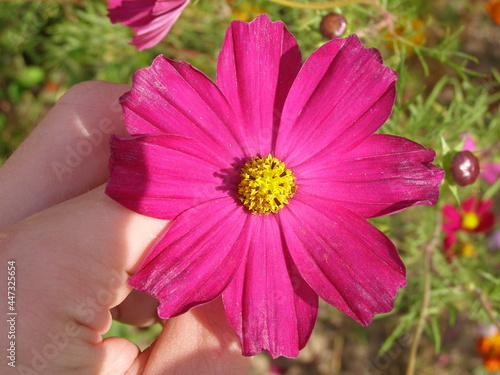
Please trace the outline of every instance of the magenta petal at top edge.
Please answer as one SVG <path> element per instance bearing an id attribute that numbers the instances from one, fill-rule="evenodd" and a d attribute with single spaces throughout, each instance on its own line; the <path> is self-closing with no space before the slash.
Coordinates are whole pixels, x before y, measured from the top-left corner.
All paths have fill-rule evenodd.
<path id="1" fill-rule="evenodd" d="M 157 44 L 167 35 L 185 7 L 186 7 L 190 0 L 108 0 L 108 16 L 113 23 L 124 23 L 134 30 L 135 35 L 130 44 L 134 45 L 140 50 L 150 48 Z"/>
<path id="2" fill-rule="evenodd" d="M 443 171 L 432 164 L 436 152 L 406 138 L 374 133 L 389 118 L 395 98 L 396 73 L 384 65 L 378 51 L 364 47 L 355 35 L 330 41 L 318 49 L 303 63 L 296 40 L 281 22 L 272 22 L 265 14 L 248 23 L 233 21 L 227 32 L 218 60 L 217 79 L 215 83 L 191 65 L 158 56 L 149 68 L 139 70 L 134 77 L 132 89 L 121 98 L 127 128 L 133 136 L 111 140 L 111 174 L 106 193 L 127 208 L 148 216 L 172 220 L 170 227 L 156 243 L 138 271 L 130 280 L 132 286 L 160 300 L 159 315 L 163 318 L 173 317 L 221 296 L 227 317 L 239 337 L 244 356 L 267 350 L 273 356 L 295 357 L 307 341 L 317 318 L 318 296 L 363 325 L 369 324 L 375 314 L 391 311 L 398 290 L 406 285 L 404 266 L 393 243 L 366 219 L 397 212 L 414 205 L 436 203 Z"/>

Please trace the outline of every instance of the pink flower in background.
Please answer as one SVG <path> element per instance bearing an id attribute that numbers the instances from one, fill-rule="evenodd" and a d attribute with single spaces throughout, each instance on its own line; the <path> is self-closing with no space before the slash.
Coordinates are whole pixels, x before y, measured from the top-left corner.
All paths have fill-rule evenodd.
<path id="1" fill-rule="evenodd" d="M 488 236 L 488 248 L 491 250 L 496 251 L 500 251 L 500 230 L 496 230 Z"/>
<path id="2" fill-rule="evenodd" d="M 241 340 L 243 355 L 252 355 L 267 349 L 272 356 L 296 356 L 310 336 L 317 316 L 318 296 L 363 325 L 369 324 L 375 314 L 392 310 L 397 290 L 405 285 L 405 268 L 392 242 L 365 219 L 394 213 L 414 205 L 436 203 L 443 171 L 432 164 L 435 152 L 405 138 L 373 133 L 389 118 L 395 98 L 396 73 L 384 65 L 377 50 L 364 48 L 356 36 L 333 40 L 322 46 L 303 63 L 296 41 L 281 22 L 271 22 L 266 14 L 249 23 L 233 22 L 229 28 L 219 57 L 216 83 L 187 63 L 157 57 L 151 66 L 135 73 L 132 89 L 121 98 L 127 127 L 132 137 L 112 139 L 111 175 L 106 193 L 124 206 L 142 214 L 172 221 L 168 229 L 153 247 L 138 271 L 130 280 L 131 285 L 154 296 L 160 301 L 159 314 L 162 318 L 174 317 L 222 295 L 227 317 Z"/>
<path id="3" fill-rule="evenodd" d="M 150 48 L 160 42 L 168 33 L 175 22 L 189 2 L 189 0 L 109 0 L 109 17 L 113 23 L 123 23 L 131 27 L 136 35 L 130 44 L 136 45 L 138 50 Z"/>
<path id="4" fill-rule="evenodd" d="M 452 248 L 457 241 L 457 232 L 462 231 L 476 233 L 487 233 L 493 226 L 495 222 L 495 216 L 490 210 L 492 204 L 492 200 L 482 200 L 479 198 L 471 197 L 462 202 L 459 209 L 451 205 L 445 205 L 442 210 L 445 220 L 442 227 L 445 234 L 444 245 L 444 252 L 450 262 L 454 256 Z"/>

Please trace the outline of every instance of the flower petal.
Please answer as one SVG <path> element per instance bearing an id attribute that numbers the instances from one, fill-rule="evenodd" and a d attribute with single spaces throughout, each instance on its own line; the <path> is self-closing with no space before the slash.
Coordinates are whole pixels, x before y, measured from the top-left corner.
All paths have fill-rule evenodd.
<path id="1" fill-rule="evenodd" d="M 462 150 L 467 150 L 471 152 L 475 152 L 477 147 L 475 142 L 473 138 L 470 134 L 463 134 L 459 137 L 462 139 L 466 138 L 465 139 L 462 148 Z"/>
<path id="2" fill-rule="evenodd" d="M 461 228 L 462 217 L 459 211 L 452 205 L 448 204 L 443 206 L 442 211 L 445 220 L 442 226 L 445 232 L 453 232 Z"/>
<path id="3" fill-rule="evenodd" d="M 143 24 L 144 17 L 148 17 L 154 6 L 156 0 L 109 0 L 108 2 L 109 10 L 108 16 L 112 23 L 123 23 L 129 26 L 134 26 L 138 24 Z"/>
<path id="4" fill-rule="evenodd" d="M 350 151 L 342 155 L 331 154 L 327 151 L 322 152 L 298 166 L 291 166 L 300 189 L 305 194 L 323 197 L 338 202 L 346 208 L 366 218 L 375 217 L 394 213 L 414 205 L 425 204 L 434 205 L 437 201 L 439 194 L 439 188 L 444 172 L 439 168 L 431 164 L 435 156 L 435 152 L 407 139 L 389 135 L 375 134 Z"/>
<path id="5" fill-rule="evenodd" d="M 182 11 L 188 4 L 190 0 L 176 0 L 166 1 L 144 0 L 111 0 L 109 3 L 109 17 L 113 23 L 121 22 L 133 28 L 136 35 L 129 44 L 136 45 L 139 51 L 147 48 L 151 48 L 162 40 L 168 33 L 180 15 Z"/>
<path id="6" fill-rule="evenodd" d="M 111 138 L 110 179 L 106 189 L 106 193 L 125 207 L 141 214 L 162 219 L 173 219 L 182 211 L 209 200 L 228 196 L 228 191 L 235 190 L 228 187 L 231 183 L 231 178 L 222 171 L 231 169 L 230 164 L 210 154 L 204 146 L 192 140 L 180 136 L 157 135 L 153 136 L 138 136 L 126 138 Z"/>
<path id="7" fill-rule="evenodd" d="M 235 116 L 224 96 L 209 78 L 192 66 L 184 62 L 176 62 L 159 55 L 154 61 L 151 67 L 137 71 L 134 76 L 132 89 L 121 97 L 121 103 L 124 109 L 125 121 L 128 131 L 132 134 L 160 134 L 164 133 L 181 135 L 197 141 L 204 145 L 215 154 L 220 155 L 229 160 L 243 157 L 240 145 L 242 137 L 238 126 L 234 126 Z"/>
<path id="8" fill-rule="evenodd" d="M 133 28 L 135 35 L 129 44 L 136 46 L 138 51 L 151 48 L 153 47 L 162 41 L 170 31 L 180 14 L 180 12 L 177 14 L 166 14 L 158 17 L 149 16 L 144 20 L 145 26 L 138 26 Z"/>
<path id="9" fill-rule="evenodd" d="M 184 9 L 188 4 L 190 0 L 173 0 L 169 1 L 156 1 L 152 10 L 149 16 L 144 18 L 140 24 L 132 25 L 136 35 L 129 44 L 136 45 L 139 51 L 152 47 L 159 43 L 170 31 Z"/>
<path id="10" fill-rule="evenodd" d="M 121 6 L 124 0 L 108 0 L 108 8 L 110 9 L 115 8 Z"/>
<path id="11" fill-rule="evenodd" d="M 248 231 L 250 242 L 246 260 L 241 265 L 236 275 L 223 294 L 223 301 L 228 318 L 240 338 L 243 354 L 250 356 L 258 353 L 262 350 L 268 350 L 273 358 L 278 356 L 295 357 L 300 349 L 304 347 L 312 331 L 316 319 L 318 298 L 298 273 L 296 267 L 285 248 L 279 226 L 275 215 L 250 215 L 251 226 Z"/>
<path id="12" fill-rule="evenodd" d="M 234 21 L 229 28 L 219 56 L 217 72 L 217 84 L 228 99 L 241 120 L 245 131 L 245 138 L 248 156 L 266 156 L 271 150 L 275 130 L 278 126 L 284 101 L 301 65 L 301 55 L 295 39 L 286 29 L 282 22 L 271 22 L 268 16 L 263 14 L 250 23 Z"/>
<path id="13" fill-rule="evenodd" d="M 475 208 L 476 212 L 479 216 L 483 215 L 489 211 L 493 204 L 493 201 L 490 199 L 482 200 L 479 198 L 478 198 L 474 205 L 475 205 Z"/>
<path id="14" fill-rule="evenodd" d="M 450 250 L 456 242 L 457 240 L 456 232 L 454 231 L 449 231 L 445 229 L 444 246 L 444 252 L 447 257 L 447 258 L 451 259 L 453 258 L 455 253 L 451 251 Z"/>
<path id="15" fill-rule="evenodd" d="M 500 163 L 483 163 L 482 168 L 482 172 L 480 173 L 480 177 L 484 179 L 487 183 L 491 185 L 495 183 L 500 177 Z"/>
<path id="16" fill-rule="evenodd" d="M 365 326 L 370 323 L 374 314 L 391 311 L 397 290 L 406 285 L 404 266 L 392 242 L 382 233 L 364 219 L 339 205 L 327 201 L 304 196 L 298 192 L 291 203 L 280 211 L 282 226 L 287 245 L 301 275 L 320 297 Z"/>
<path id="17" fill-rule="evenodd" d="M 461 208 L 466 212 L 475 212 L 477 211 L 477 207 L 481 202 L 482 201 L 478 198 L 474 197 L 469 197 L 469 198 L 461 202 Z"/>
<path id="18" fill-rule="evenodd" d="M 481 232 L 485 233 L 490 231 L 494 225 L 496 220 L 495 219 L 495 215 L 491 212 L 486 212 L 480 216 L 480 222 L 478 226 L 475 230 L 475 232 Z"/>
<path id="19" fill-rule="evenodd" d="M 188 4 L 190 0 L 156 0 L 153 10 L 153 14 L 158 15 L 156 14 L 161 14 L 167 12 L 179 12 Z"/>
<path id="20" fill-rule="evenodd" d="M 339 155 L 351 149 L 364 140 L 379 128 L 389 118 L 395 98 L 395 83 L 397 79 L 396 73 L 389 68 L 381 64 L 378 52 L 364 47 L 354 34 L 347 38 L 332 40 L 321 47 L 308 58 L 299 73 L 290 91 L 285 104 L 276 144 L 276 157 L 288 164 L 298 164 L 326 148 Z"/>
<path id="21" fill-rule="evenodd" d="M 181 314 L 196 306 L 210 301 L 219 296 L 233 277 L 243 258 L 247 247 L 248 237 L 244 222 L 250 215 L 228 198 L 210 201 L 197 206 L 180 215 L 172 224 L 164 236 L 155 246 L 140 269 L 129 281 L 132 286 L 151 295 L 160 301 L 158 312 L 160 317 L 164 319 Z"/>

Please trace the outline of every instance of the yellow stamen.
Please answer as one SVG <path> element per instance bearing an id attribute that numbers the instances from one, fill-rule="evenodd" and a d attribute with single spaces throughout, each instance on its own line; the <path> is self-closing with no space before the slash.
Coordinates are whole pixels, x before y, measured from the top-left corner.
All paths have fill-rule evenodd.
<path id="1" fill-rule="evenodd" d="M 476 213 L 472 212 L 465 212 L 462 218 L 462 227 L 465 229 L 473 231 L 474 230 L 478 227 L 480 223 L 480 219 L 478 215 Z"/>
<path id="2" fill-rule="evenodd" d="M 273 157 L 269 154 L 266 158 L 256 157 L 250 160 L 242 169 L 240 175 L 242 178 L 238 186 L 238 195 L 243 204 L 254 214 L 264 214 L 275 213 L 289 203 L 287 200 L 293 196 L 297 188 L 292 171 L 286 168 L 284 163 Z"/>

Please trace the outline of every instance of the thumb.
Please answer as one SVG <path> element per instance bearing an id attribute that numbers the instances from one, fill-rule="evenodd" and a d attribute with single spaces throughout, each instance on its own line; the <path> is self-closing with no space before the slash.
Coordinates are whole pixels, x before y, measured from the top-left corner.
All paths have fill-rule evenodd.
<path id="1" fill-rule="evenodd" d="M 180 316 L 167 320 L 166 324 L 157 341 L 146 359 L 139 357 L 138 361 L 142 366 L 136 363 L 137 369 L 144 369 L 144 372 L 134 372 L 134 374 L 154 375 L 159 374 L 184 374 L 225 375 L 248 374 L 250 366 L 250 358 L 241 356 L 241 349 L 236 335 L 226 318 L 222 302 L 220 297 L 210 303 L 198 307 Z"/>

